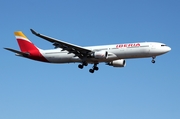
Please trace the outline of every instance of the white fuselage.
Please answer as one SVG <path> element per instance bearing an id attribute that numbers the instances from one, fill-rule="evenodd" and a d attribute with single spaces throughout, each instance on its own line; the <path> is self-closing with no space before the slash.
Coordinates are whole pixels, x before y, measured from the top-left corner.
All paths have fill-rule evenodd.
<path id="1" fill-rule="evenodd" d="M 85 47 L 83 48 L 89 49 L 93 51 L 107 51 L 108 53 L 108 57 L 106 58 L 90 58 L 84 59 L 87 63 L 91 63 L 98 62 L 98 63 L 103 62 L 109 62 L 115 60 L 121 59 L 138 58 L 155 57 L 162 54 L 166 53 L 171 50 L 171 48 L 162 43 L 154 42 L 141 42 L 139 43 L 133 43 L 117 44 L 111 45 L 93 46 Z M 62 51 L 61 47 L 56 49 L 48 50 L 40 50 L 41 54 L 51 63 L 67 63 L 78 62 L 82 62 L 82 58 L 81 60 L 79 57 L 72 53 L 68 53 L 68 51 Z"/>
<path id="2" fill-rule="evenodd" d="M 125 67 L 126 65 L 126 59 L 135 58 L 141 58 L 152 57 L 151 63 L 155 63 L 155 59 L 157 55 L 158 56 L 166 53 L 170 51 L 172 49 L 163 43 L 155 42 L 143 42 L 129 43 L 119 44 L 109 45 L 93 46 L 83 47 L 73 44 L 69 43 L 38 33 L 32 29 L 31 28 L 31 32 L 35 35 L 47 41 L 48 41 L 54 45 L 56 49 L 47 50 L 43 50 L 34 45 L 23 33 L 22 31 L 18 31 L 14 32 L 17 41 L 20 48 L 20 51 L 10 48 L 4 48 L 4 49 L 12 52 L 19 56 L 38 61 L 52 63 L 80 63 L 77 68 L 83 69 L 83 67 L 88 65 L 89 64 L 93 64 L 93 67 L 88 72 L 93 73 L 99 69 L 97 65 L 103 62 L 110 66 L 117 67 Z"/>

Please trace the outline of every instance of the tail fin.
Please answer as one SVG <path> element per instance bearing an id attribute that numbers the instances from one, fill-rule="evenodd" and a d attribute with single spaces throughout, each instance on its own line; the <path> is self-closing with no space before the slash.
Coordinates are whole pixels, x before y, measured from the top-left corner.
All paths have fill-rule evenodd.
<path id="1" fill-rule="evenodd" d="M 18 32 L 14 32 L 15 36 L 21 51 L 23 52 L 27 52 L 31 50 L 37 50 L 38 49 L 24 34 L 20 31 L 16 31 Z"/>

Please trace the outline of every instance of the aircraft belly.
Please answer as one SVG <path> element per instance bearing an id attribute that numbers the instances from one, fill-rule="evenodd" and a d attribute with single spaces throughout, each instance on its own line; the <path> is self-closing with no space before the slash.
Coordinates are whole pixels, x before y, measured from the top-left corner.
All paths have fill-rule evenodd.
<path id="1" fill-rule="evenodd" d="M 46 55 L 46 59 L 50 62 L 55 63 L 68 63 L 73 62 L 72 59 L 73 56 L 74 58 L 74 54 L 61 53 L 57 53 L 55 54 L 50 54 Z"/>

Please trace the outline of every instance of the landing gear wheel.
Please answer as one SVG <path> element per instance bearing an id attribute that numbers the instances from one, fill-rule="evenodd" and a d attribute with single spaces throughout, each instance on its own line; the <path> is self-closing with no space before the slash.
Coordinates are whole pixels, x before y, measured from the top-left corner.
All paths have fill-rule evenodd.
<path id="1" fill-rule="evenodd" d="M 83 65 L 86 66 L 89 64 L 85 62 L 84 61 Z"/>
<path id="2" fill-rule="evenodd" d="M 83 69 L 83 65 L 79 64 L 78 67 L 78 68 Z"/>
<path id="3" fill-rule="evenodd" d="M 155 63 L 155 60 L 153 60 L 150 62 Z"/>
<path id="4" fill-rule="evenodd" d="M 155 56 L 153 56 L 152 59 L 151 63 L 152 62 L 154 65 L 155 61 L 154 59 L 157 57 Z"/>
<path id="5" fill-rule="evenodd" d="M 89 70 L 90 73 L 94 73 L 94 70 L 92 69 Z"/>
<path id="6" fill-rule="evenodd" d="M 98 67 L 94 67 L 94 70 L 98 71 L 100 69 Z"/>

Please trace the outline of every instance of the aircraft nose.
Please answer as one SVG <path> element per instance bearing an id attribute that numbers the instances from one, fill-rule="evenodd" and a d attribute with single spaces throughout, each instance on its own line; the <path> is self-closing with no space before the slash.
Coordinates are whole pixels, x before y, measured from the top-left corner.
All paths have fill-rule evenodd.
<path id="1" fill-rule="evenodd" d="M 167 52 L 168 52 L 172 49 L 170 47 L 167 47 Z"/>

